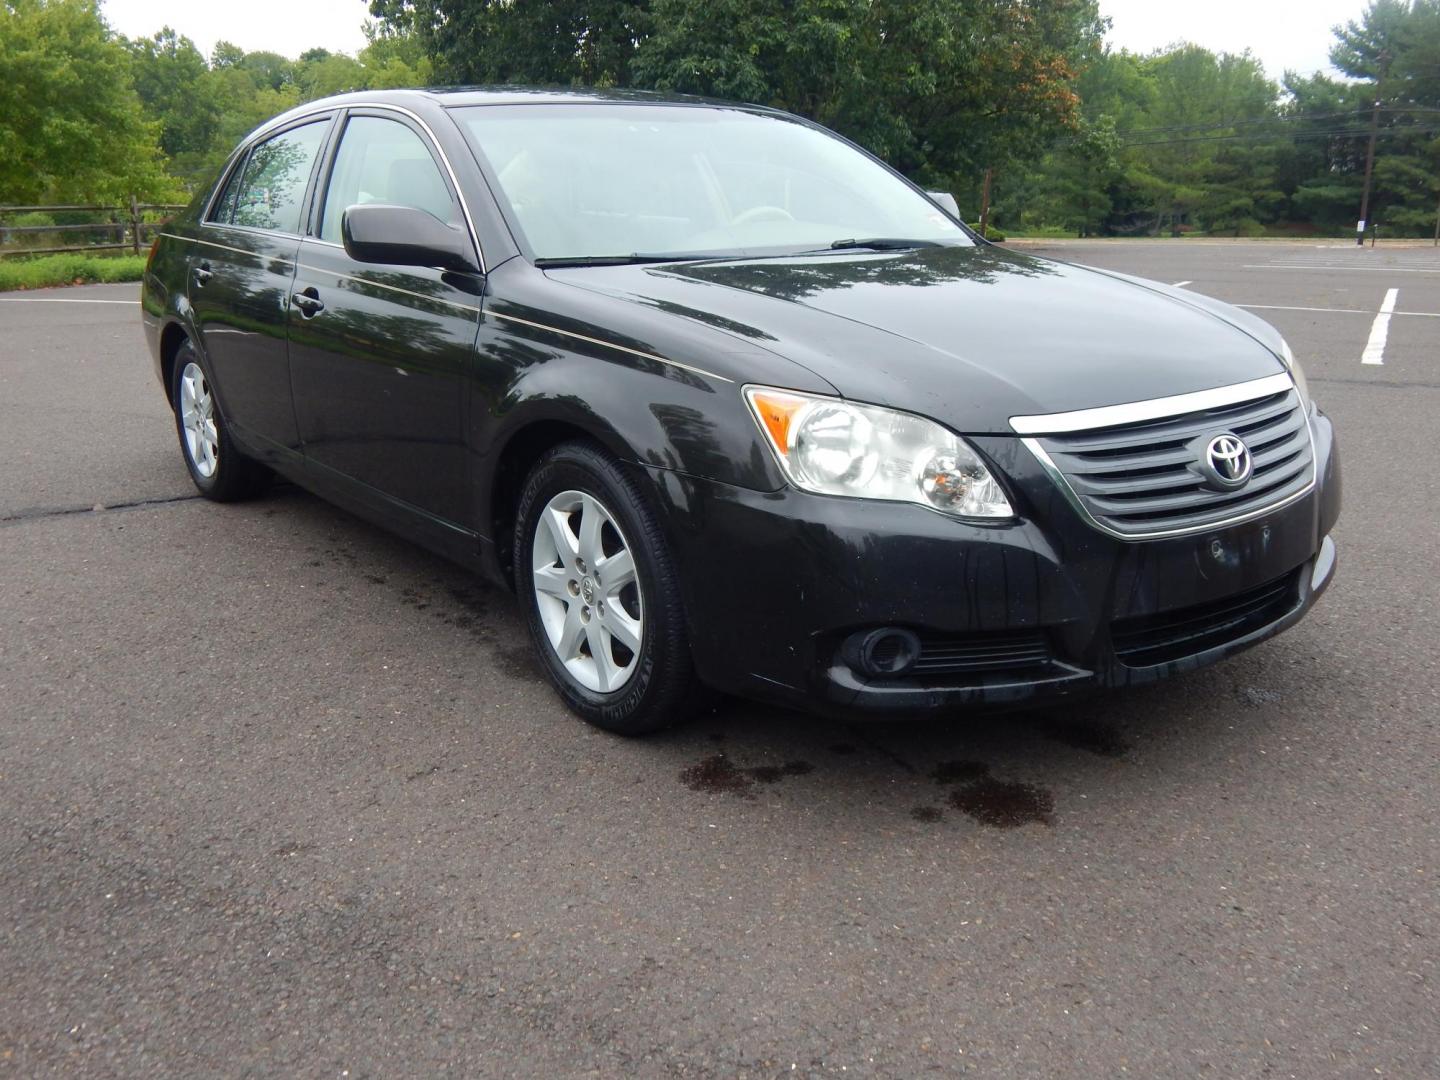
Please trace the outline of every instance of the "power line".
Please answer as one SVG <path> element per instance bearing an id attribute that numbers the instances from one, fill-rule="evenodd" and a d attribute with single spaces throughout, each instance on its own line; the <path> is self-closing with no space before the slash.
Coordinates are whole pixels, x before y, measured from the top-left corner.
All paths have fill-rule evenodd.
<path id="1" fill-rule="evenodd" d="M 1122 149 L 1151 146 L 1176 145 L 1191 143 L 1255 140 L 1270 138 L 1286 138 L 1290 139 L 1364 137 L 1369 133 L 1364 127 L 1317 131 L 1250 133 L 1193 137 L 1165 140 L 1149 140 L 1137 142 L 1123 142 L 1118 145 Z M 1440 126 L 1408 126 L 1377 129 L 1377 138 L 1406 134 L 1429 134 L 1440 131 Z"/>
<path id="2" fill-rule="evenodd" d="M 1323 132 L 1299 133 L 1283 130 L 1288 126 L 1362 116 L 1370 111 L 1362 109 L 1348 112 L 1278 116 L 1251 120 L 1123 129 L 1115 132 L 1122 146 L 1143 145 L 1160 145 L 1189 142 L 1219 141 L 1242 138 L 1291 137 L 1313 137 L 1317 135 L 1342 135 L 1348 133 L 1339 129 Z M 1171 140 L 1145 140 L 1138 142 L 1125 141 L 1128 137 L 1140 135 L 1165 135 L 1189 131 L 1223 131 L 1232 133 L 1208 136 L 1196 136 Z M 1380 114 L 1434 113 L 1440 115 L 1440 108 L 1421 106 L 1381 106 Z M 1233 133 L 1232 128 L 1266 126 L 1275 130 L 1256 133 Z M 1057 146 L 1069 146 L 1085 141 L 1085 136 L 1074 136 L 1058 141 Z M 1381 129 L 1390 132 L 1422 132 L 1429 130 L 1411 126 Z"/>
<path id="3" fill-rule="evenodd" d="M 1125 136 L 1145 134 L 1167 134 L 1175 132 L 1246 126 L 1284 122 L 1293 122 L 1303 117 L 1295 117 L 1279 115 L 1270 117 L 1232 121 L 1217 121 L 1180 125 L 1160 125 L 1152 127 L 1126 129 L 1117 131 L 1118 135 Z M 1341 112 L 1307 115 L 1302 119 L 1334 119 L 1365 114 L 1368 110 L 1363 108 Z"/>

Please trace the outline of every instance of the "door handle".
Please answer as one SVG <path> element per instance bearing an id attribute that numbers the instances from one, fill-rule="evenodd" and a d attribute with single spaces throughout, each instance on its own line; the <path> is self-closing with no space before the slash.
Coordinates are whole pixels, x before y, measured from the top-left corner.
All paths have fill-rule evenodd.
<path id="1" fill-rule="evenodd" d="M 326 305 L 319 299 L 318 291 L 313 287 L 309 287 L 304 290 L 292 294 L 292 301 L 300 310 L 303 318 L 311 318 L 323 311 Z"/>
<path id="2" fill-rule="evenodd" d="M 201 286 L 205 284 L 213 277 L 213 273 L 208 263 L 202 263 L 194 268 L 193 275 L 197 284 Z"/>

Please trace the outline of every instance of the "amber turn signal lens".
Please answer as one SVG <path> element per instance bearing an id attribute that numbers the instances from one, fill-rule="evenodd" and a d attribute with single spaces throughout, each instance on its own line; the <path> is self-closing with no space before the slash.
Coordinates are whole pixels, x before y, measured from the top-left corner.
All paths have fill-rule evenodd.
<path id="1" fill-rule="evenodd" d="M 801 409 L 809 403 L 807 399 L 770 391 L 754 390 L 750 395 L 755 411 L 777 451 L 782 455 L 788 454 L 790 430 L 794 419 Z"/>

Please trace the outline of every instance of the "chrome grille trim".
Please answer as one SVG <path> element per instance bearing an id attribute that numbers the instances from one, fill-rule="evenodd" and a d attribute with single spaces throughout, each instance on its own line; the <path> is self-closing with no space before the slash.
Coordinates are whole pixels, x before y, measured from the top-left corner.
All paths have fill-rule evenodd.
<path id="1" fill-rule="evenodd" d="M 1014 416 L 1010 418 L 1011 427 L 1017 434 L 1026 435 L 1056 434 L 1129 424 L 1170 417 L 1245 401 L 1291 389 L 1294 385 L 1288 373 L 1280 373 L 1252 381 L 1187 394 L 1064 413 Z"/>
<path id="2" fill-rule="evenodd" d="M 1078 413 L 1015 419 L 1059 423 L 1067 429 L 1021 439 L 1078 515 L 1097 530 L 1124 540 L 1161 539 L 1214 530 L 1269 514 L 1310 494 L 1316 484 L 1316 461 L 1308 407 L 1287 375 L 1251 382 L 1217 391 L 1160 400 L 1164 404 L 1206 402 L 1183 413 L 1157 410 L 1152 401 L 1088 411 L 1108 421 L 1103 427 L 1073 428 Z M 1234 491 L 1212 491 L 1197 470 L 1197 440 L 1228 430 L 1244 439 L 1253 456 L 1254 472 L 1246 486 Z"/>

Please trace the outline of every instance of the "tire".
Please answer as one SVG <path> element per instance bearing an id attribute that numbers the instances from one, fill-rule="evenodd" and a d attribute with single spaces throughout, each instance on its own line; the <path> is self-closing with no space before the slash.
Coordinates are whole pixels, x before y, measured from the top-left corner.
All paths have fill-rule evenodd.
<path id="1" fill-rule="evenodd" d="M 569 708 L 591 724 L 619 735 L 641 735 L 669 727 L 704 707 L 709 697 L 695 674 L 675 567 L 663 534 L 637 485 L 605 451 L 587 442 L 567 442 L 548 451 L 530 472 L 518 501 L 514 542 L 514 581 L 529 630 L 544 669 Z"/>
<path id="2" fill-rule="evenodd" d="M 206 366 L 192 342 L 187 339 L 180 346 L 175 357 L 171 398 L 182 455 L 193 482 L 202 495 L 214 501 L 231 502 L 253 497 L 265 488 L 271 476 L 270 471 L 241 452 L 231 438 L 215 397 Z"/>

